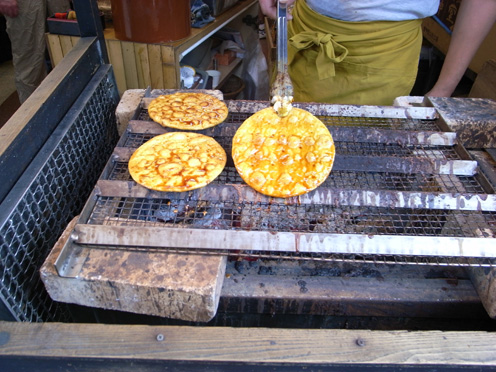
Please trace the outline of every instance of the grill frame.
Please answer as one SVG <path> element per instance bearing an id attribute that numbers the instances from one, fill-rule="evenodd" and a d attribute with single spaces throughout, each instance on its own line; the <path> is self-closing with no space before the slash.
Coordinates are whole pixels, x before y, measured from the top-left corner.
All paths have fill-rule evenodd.
<path id="1" fill-rule="evenodd" d="M 490 249 L 492 240 L 480 239 L 484 235 L 496 236 L 495 223 L 496 198 L 493 190 L 483 175 L 477 172 L 476 163 L 456 141 L 456 134 L 448 132 L 433 108 L 389 108 L 304 104 L 297 105 L 325 118 L 328 125 L 341 123 L 342 127 L 330 127 L 335 140 L 337 151 L 336 163 L 329 179 L 316 190 L 306 195 L 279 201 L 260 195 L 244 184 L 237 173 L 229 156 L 225 171 L 212 184 L 202 189 L 186 193 L 161 193 L 145 189 L 134 183 L 126 172 L 126 161 L 138 146 L 154 136 L 169 131 L 150 121 L 145 111 L 150 99 L 146 97 L 118 144 L 86 207 L 85 212 L 56 263 L 61 276 L 77 275 L 77 265 L 68 270 L 71 250 L 83 247 L 140 250 L 164 249 L 175 252 L 206 252 L 213 251 L 217 254 L 309 260 L 314 253 L 316 260 L 333 261 L 359 261 L 399 264 L 494 267 L 496 260 Z M 414 244 L 410 238 L 415 235 L 406 233 L 404 237 L 373 231 L 335 231 L 316 234 L 311 230 L 285 229 L 278 228 L 262 229 L 255 226 L 227 227 L 222 223 L 207 228 L 195 226 L 190 222 L 184 225 L 150 220 L 142 217 L 122 218 L 115 211 L 106 216 L 110 208 L 103 206 L 104 218 L 99 221 L 92 218 L 101 198 L 115 196 L 120 204 L 132 203 L 139 199 L 150 205 L 155 201 L 176 204 L 186 202 L 190 214 L 209 216 L 208 203 L 238 200 L 242 203 L 251 203 L 256 208 L 277 204 L 291 208 L 326 207 L 330 210 L 353 209 L 358 205 L 373 209 L 389 207 L 389 211 L 401 211 L 403 216 L 412 216 L 420 211 L 438 221 L 435 210 L 442 208 L 449 212 L 441 217 L 445 224 L 455 225 L 452 230 L 461 229 L 463 234 L 449 233 L 428 236 Z M 227 101 L 230 113 L 225 123 L 201 132 L 216 138 L 230 155 L 230 140 L 241 123 L 252 113 L 267 106 L 267 102 L 245 101 Z M 399 190 L 380 190 L 369 185 L 358 185 L 351 191 L 353 176 L 372 173 L 364 171 L 368 167 L 392 179 L 400 177 L 413 178 L 417 185 L 401 185 Z M 466 225 L 466 214 L 474 214 L 476 220 L 485 215 L 489 216 L 482 226 L 472 229 L 481 232 L 478 236 Z M 384 173 L 382 162 L 387 158 L 393 163 L 408 163 L 414 165 L 395 167 L 396 171 Z M 340 187 L 333 183 L 334 172 L 349 180 Z M 238 247 L 244 241 L 255 241 L 258 246 L 252 249 Z M 202 245 L 187 237 L 202 233 Z M 359 165 L 363 160 L 380 157 L 379 161 Z M 410 249 L 393 247 L 409 245 L 419 249 L 418 254 Z M 332 246 L 340 244 L 346 246 L 345 250 L 332 250 Z M 373 127 L 366 125 L 365 114 L 372 118 Z M 232 221 L 237 224 L 231 213 L 239 207 L 233 204 L 230 208 Z M 116 166 L 121 168 L 120 174 L 114 180 Z M 474 241 L 483 242 L 478 249 L 474 249 Z M 433 248 L 425 250 L 422 246 L 430 243 Z M 357 133 L 357 142 L 352 143 L 353 133 Z M 425 217 L 419 217 L 419 224 L 426 222 Z M 231 243 L 216 244 L 216 239 Z M 203 208 L 195 212 L 195 203 Z M 415 122 L 419 124 L 425 131 L 419 131 Z M 374 126 L 379 120 L 383 128 Z M 339 165 L 339 158 L 348 160 Z M 345 171 L 351 163 L 353 170 Z M 449 248 L 437 249 L 444 244 Z M 343 120 L 339 115 L 349 115 Z M 243 234 L 243 238 L 238 238 L 238 232 Z M 153 95 L 164 93 L 156 90 Z M 309 255 L 302 258 L 302 251 Z"/>

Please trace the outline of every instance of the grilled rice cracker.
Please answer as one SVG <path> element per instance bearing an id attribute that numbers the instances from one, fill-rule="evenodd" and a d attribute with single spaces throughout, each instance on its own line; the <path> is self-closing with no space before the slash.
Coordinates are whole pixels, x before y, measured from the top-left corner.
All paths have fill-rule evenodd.
<path id="1" fill-rule="evenodd" d="M 224 102 L 213 96 L 208 94 L 195 92 L 189 92 L 185 93 L 176 93 L 168 95 L 162 95 L 152 100 L 149 105 L 148 109 L 148 113 L 151 119 L 163 126 L 177 129 L 188 130 L 200 130 L 215 126 L 223 122 L 227 117 L 228 113 L 228 109 Z"/>
<path id="2" fill-rule="evenodd" d="M 179 192 L 193 190 L 205 186 L 216 178 L 224 169 L 226 162 L 226 154 L 223 148 L 212 138 L 201 134 L 188 132 L 170 132 L 155 137 L 145 143 L 134 152 L 129 161 L 128 165 L 131 176 L 137 183 L 149 189 L 160 191 L 166 191 Z"/>
<path id="3" fill-rule="evenodd" d="M 294 107 L 287 116 L 282 118 L 277 115 L 273 108 L 266 108 L 249 117 L 240 127 L 233 138 L 232 155 L 236 169 L 246 183 L 256 190 L 266 195 L 276 197 L 288 197 L 300 195 L 317 188 L 328 176 L 332 168 L 335 155 L 335 146 L 331 135 L 325 125 L 317 118 L 308 112 Z"/>

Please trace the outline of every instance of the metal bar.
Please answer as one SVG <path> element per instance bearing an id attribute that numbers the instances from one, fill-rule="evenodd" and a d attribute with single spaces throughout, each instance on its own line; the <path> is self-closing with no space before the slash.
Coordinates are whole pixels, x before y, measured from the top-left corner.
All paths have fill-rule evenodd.
<path id="1" fill-rule="evenodd" d="M 277 3 L 277 59 L 278 73 L 287 73 L 287 15 L 287 4 L 278 0 Z"/>
<path id="2" fill-rule="evenodd" d="M 456 133 L 452 132 L 412 131 L 369 128 L 364 128 L 356 127 L 352 128 L 348 127 L 330 127 L 334 141 L 341 142 L 358 142 L 394 144 L 403 146 L 412 145 L 443 146 L 453 146 L 456 142 Z"/>
<path id="3" fill-rule="evenodd" d="M 217 230 L 181 228 L 170 228 L 142 226 L 119 226 L 79 224 L 75 227 L 73 237 L 76 244 L 109 247 L 175 247 L 191 249 L 201 249 L 247 251 L 291 252 L 308 253 L 336 253 L 394 255 L 411 255 L 449 257 L 494 257 L 494 239 L 488 238 L 449 237 L 435 236 L 412 236 L 349 234 L 300 233 L 282 232 L 250 231 Z"/>
<path id="4" fill-rule="evenodd" d="M 337 154 L 334 161 L 333 170 L 338 171 L 392 172 L 396 173 L 413 174 L 423 173 L 432 174 L 467 176 L 474 176 L 477 172 L 477 162 L 470 160 L 439 160 L 417 157 L 405 157 L 381 156 L 374 157 L 370 156 L 348 155 L 341 155 Z M 126 162 L 135 150 L 130 148 L 121 148 L 116 150 L 117 160 Z"/>
<path id="5" fill-rule="evenodd" d="M 304 109 L 310 112 L 314 115 L 321 116 L 330 116 L 382 118 L 411 119 L 433 120 L 439 118 L 436 109 L 431 107 L 406 107 L 384 106 L 339 105 L 329 104 L 322 104 L 300 103 L 296 102 L 292 106 Z M 254 113 L 264 108 L 269 107 L 269 103 L 265 101 L 256 101 L 237 100 L 233 101 L 227 101 L 229 112 Z"/>
<path id="6" fill-rule="evenodd" d="M 337 154 L 334 163 L 333 170 L 362 171 L 375 172 L 389 172 L 413 174 L 418 173 L 441 174 L 447 175 L 472 176 L 476 174 L 477 168 L 477 162 L 466 160 L 439 160 L 417 157 L 406 157 L 402 158 L 387 156 L 375 156 L 377 157 L 365 156 L 341 155 Z"/>
<path id="7" fill-rule="evenodd" d="M 456 143 L 456 133 L 450 132 L 417 131 L 395 130 L 371 128 L 349 127 L 335 127 L 330 128 L 333 139 L 337 142 L 357 142 L 372 143 L 393 144 L 403 146 L 421 145 L 428 146 L 454 146 Z M 128 133 L 161 135 L 169 130 L 165 128 L 157 125 L 153 122 L 138 121 L 132 120 L 129 124 L 127 131 Z M 228 135 L 233 136 L 241 124 L 228 123 L 226 122 L 221 125 L 210 130 L 202 132 L 207 135 L 215 135 L 222 136 Z"/>
<path id="8" fill-rule="evenodd" d="M 81 38 L 91 37 L 92 38 L 96 37 L 102 64 L 108 64 L 109 62 L 103 31 L 103 27 L 100 16 L 100 12 L 98 8 L 98 2 L 94 1 L 80 0 L 74 0 L 74 7 L 77 14 Z"/>
<path id="9" fill-rule="evenodd" d="M 322 186 L 313 192 L 293 198 L 284 199 L 284 205 L 319 204 L 345 206 L 353 206 L 387 208 L 436 209 L 468 211 L 496 211 L 496 195 L 478 194 L 463 194 L 377 190 L 330 189 Z M 158 192 L 147 189 L 130 181 L 119 181 L 99 180 L 97 184 L 98 195 L 104 197 L 121 197 L 169 199 L 177 200 L 181 199 L 211 201 L 225 201 L 242 200 L 248 202 L 270 202 L 274 199 L 260 194 L 247 185 L 223 185 L 211 184 L 201 189 L 186 193 L 172 193 Z"/>

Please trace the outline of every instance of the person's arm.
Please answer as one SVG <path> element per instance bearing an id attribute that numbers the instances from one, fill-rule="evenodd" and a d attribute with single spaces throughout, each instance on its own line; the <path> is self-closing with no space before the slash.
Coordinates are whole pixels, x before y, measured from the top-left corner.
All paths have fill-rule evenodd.
<path id="1" fill-rule="evenodd" d="M 277 0 L 259 0 L 260 9 L 264 15 L 272 19 L 276 19 L 277 17 Z M 291 6 L 297 0 L 281 0 L 281 2 L 285 2 L 289 6 Z M 290 13 L 287 17 L 289 21 L 292 18 Z"/>
<path id="2" fill-rule="evenodd" d="M 17 0 L 0 0 L 0 14 L 2 14 L 6 15 L 10 17 L 17 17 L 18 13 L 18 7 Z"/>
<path id="3" fill-rule="evenodd" d="M 428 96 L 447 97 L 451 96 L 460 81 L 482 42 L 489 32 L 496 20 L 496 0 L 463 0 L 460 5 L 447 54 L 441 70 L 440 75 L 435 85 L 426 95 Z"/>

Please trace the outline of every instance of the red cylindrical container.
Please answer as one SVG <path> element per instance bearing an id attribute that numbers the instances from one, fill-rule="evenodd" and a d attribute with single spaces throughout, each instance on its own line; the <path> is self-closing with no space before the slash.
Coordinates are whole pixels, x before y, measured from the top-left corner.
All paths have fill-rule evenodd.
<path id="1" fill-rule="evenodd" d="M 111 0 L 113 24 L 116 38 L 122 40 L 149 43 L 156 43 L 176 41 L 184 38 L 190 35 L 191 29 L 191 9 L 189 0 Z"/>

